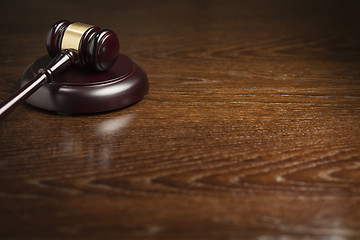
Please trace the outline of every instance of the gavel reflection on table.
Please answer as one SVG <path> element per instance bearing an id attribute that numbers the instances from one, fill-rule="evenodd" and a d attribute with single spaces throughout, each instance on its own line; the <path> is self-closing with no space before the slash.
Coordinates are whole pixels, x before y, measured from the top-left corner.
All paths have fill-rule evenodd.
<path id="1" fill-rule="evenodd" d="M 0 120 L 4 118 L 26 99 L 29 104 L 47 110 L 69 114 L 97 113 L 109 111 L 125 107 L 134 103 L 145 97 L 148 91 L 149 85 L 146 74 L 142 68 L 125 55 L 119 53 L 119 42 L 117 36 L 113 31 L 95 26 L 81 23 L 63 20 L 54 24 L 48 34 L 46 43 L 49 56 L 45 56 L 38 59 L 26 69 L 20 79 L 22 87 L 0 105 Z"/>

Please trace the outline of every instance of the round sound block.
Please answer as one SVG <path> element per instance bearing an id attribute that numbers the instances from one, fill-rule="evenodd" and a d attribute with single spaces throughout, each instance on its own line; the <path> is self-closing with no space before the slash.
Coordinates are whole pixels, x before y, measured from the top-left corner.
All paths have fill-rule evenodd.
<path id="1" fill-rule="evenodd" d="M 128 106 L 137 102 L 145 97 L 149 88 L 149 84 L 146 74 L 142 68 L 125 55 L 120 54 L 117 60 L 110 70 L 105 72 L 95 72 L 75 65 L 55 76 L 53 80 L 46 83 L 28 98 L 26 102 L 36 107 L 60 113 L 75 114 L 98 113 L 122 108 Z M 20 79 L 21 87 L 34 78 L 40 68 L 45 67 L 52 59 L 48 56 L 43 56 L 38 59 L 32 64 L 26 68 Z"/>

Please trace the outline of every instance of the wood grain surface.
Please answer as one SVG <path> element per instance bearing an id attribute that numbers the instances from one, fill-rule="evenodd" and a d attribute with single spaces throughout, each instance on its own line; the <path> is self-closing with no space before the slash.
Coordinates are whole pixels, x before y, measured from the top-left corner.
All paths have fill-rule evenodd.
<path id="1" fill-rule="evenodd" d="M 0 101 L 4 100 L 17 89 L 19 77 L 27 65 L 46 53 L 45 37 L 52 24 L 61 18 L 95 24 L 118 32 L 122 52 L 144 67 L 149 77 L 150 91 L 146 99 L 128 108 L 103 114 L 80 116 L 62 116 L 23 104 L 0 124 L 0 239 L 254 239 L 258 240 L 289 239 L 360 240 L 360 28 L 359 1 L 249 1 L 193 1 L 189 0 L 159 1 L 4 1 L 0 2 Z"/>

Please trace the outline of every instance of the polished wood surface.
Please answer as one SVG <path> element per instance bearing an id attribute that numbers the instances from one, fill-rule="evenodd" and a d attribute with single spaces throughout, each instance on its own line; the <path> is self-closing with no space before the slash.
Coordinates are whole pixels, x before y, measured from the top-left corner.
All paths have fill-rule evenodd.
<path id="1" fill-rule="evenodd" d="M 0 239 L 257 239 L 261 240 L 284 239 L 360 239 L 360 19 L 358 1 L 259 1 L 202 1 L 176 0 L 172 1 L 91 1 L 34 2 L 2 1 L 0 5 L 0 101 L 17 89 L 18 79 L 27 65 L 46 53 L 45 42 L 46 34 L 52 23 L 60 19 L 85 22 L 112 29 L 119 35 L 121 51 L 143 66 L 149 76 L 150 90 L 145 100 L 125 109 L 104 114 L 80 116 L 62 116 L 40 110 L 25 104 L 19 107 L 0 124 Z"/>

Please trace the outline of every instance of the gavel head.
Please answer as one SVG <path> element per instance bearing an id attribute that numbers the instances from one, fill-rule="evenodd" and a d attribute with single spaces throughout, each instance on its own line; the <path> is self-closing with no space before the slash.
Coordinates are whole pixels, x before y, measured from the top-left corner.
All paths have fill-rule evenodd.
<path id="1" fill-rule="evenodd" d="M 119 48 L 120 48 L 118 39 L 116 35 L 113 31 L 95 26 L 76 22 L 74 23 L 66 20 L 62 20 L 54 24 L 48 34 L 46 44 L 49 55 L 53 57 L 64 49 L 69 49 L 77 53 L 79 63 L 85 66 L 89 66 L 100 71 L 106 71 L 111 67 L 116 60 L 119 54 Z"/>

